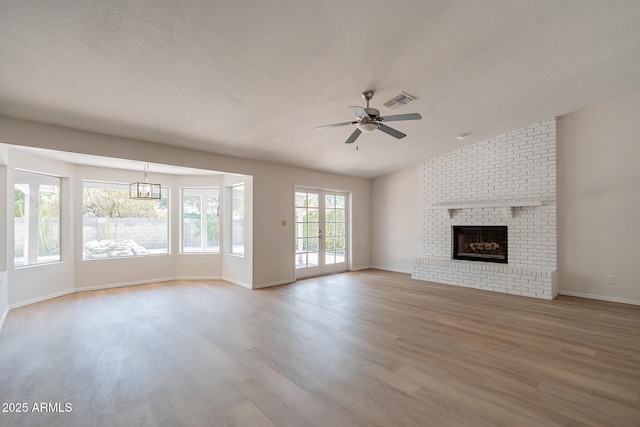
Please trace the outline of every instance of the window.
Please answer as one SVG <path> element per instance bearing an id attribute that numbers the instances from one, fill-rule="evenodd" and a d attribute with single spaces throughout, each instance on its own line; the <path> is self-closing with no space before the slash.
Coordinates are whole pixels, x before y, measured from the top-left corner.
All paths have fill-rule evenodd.
<path id="1" fill-rule="evenodd" d="M 219 188 L 182 188 L 182 253 L 218 253 L 220 250 L 220 230 L 219 207 Z"/>
<path id="2" fill-rule="evenodd" d="M 244 255 L 244 233 L 245 229 L 244 224 L 244 185 L 238 185 L 231 188 L 231 212 L 232 216 L 231 231 L 231 244 L 232 242 L 231 254 Z"/>
<path id="3" fill-rule="evenodd" d="M 129 184 L 102 182 L 84 181 L 83 186 L 83 260 L 163 254 L 169 254 L 168 188 L 162 187 L 160 200 L 135 200 L 129 198 Z"/>
<path id="4" fill-rule="evenodd" d="M 14 192 L 14 263 L 16 267 L 42 263 L 60 261 L 60 178 L 34 173 L 16 170 Z"/>

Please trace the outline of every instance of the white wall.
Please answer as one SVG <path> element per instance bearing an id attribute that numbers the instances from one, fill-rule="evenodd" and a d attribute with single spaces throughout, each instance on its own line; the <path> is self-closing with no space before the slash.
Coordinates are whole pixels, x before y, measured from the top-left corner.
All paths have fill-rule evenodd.
<path id="1" fill-rule="evenodd" d="M 417 164 L 371 181 L 371 240 L 372 244 L 371 263 L 374 268 L 406 273 L 410 273 L 412 269 L 412 260 L 417 256 L 419 248 L 419 233 L 420 165 Z"/>
<path id="2" fill-rule="evenodd" d="M 228 281 L 249 288 L 253 288 L 253 262 L 254 258 L 253 253 L 253 220 L 254 216 L 253 205 L 253 179 L 249 176 L 240 176 L 226 175 L 222 189 L 226 203 L 224 207 L 223 240 L 223 278 Z M 245 237 L 244 244 L 244 254 L 241 255 L 232 253 L 231 216 L 232 209 L 231 202 L 232 197 L 231 192 L 232 187 L 237 185 L 244 185 L 244 233 Z"/>
<path id="3" fill-rule="evenodd" d="M 640 91 L 633 94 L 606 102 L 559 118 L 557 125 L 558 135 L 558 166 L 559 268 L 560 293 L 640 304 L 640 252 L 639 248 L 640 234 Z M 615 284 L 607 284 L 607 275 L 615 275 Z"/>

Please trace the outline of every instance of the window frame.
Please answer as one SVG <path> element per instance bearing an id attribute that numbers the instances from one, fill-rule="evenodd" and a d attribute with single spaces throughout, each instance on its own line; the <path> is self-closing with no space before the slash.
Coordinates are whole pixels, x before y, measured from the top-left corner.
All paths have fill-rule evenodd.
<path id="1" fill-rule="evenodd" d="M 147 200 L 139 200 L 131 199 L 135 202 L 140 203 L 158 203 L 165 199 L 166 209 L 166 252 L 159 252 L 152 250 L 152 252 L 140 254 L 87 258 L 85 251 L 85 220 L 92 217 L 85 217 L 85 187 L 87 183 L 91 183 L 98 184 L 97 189 L 102 184 L 108 191 L 108 186 L 121 186 L 122 190 L 111 188 L 111 190 L 126 192 L 126 198 L 129 199 L 129 183 L 125 183 L 116 181 L 109 181 L 93 179 L 82 179 L 81 193 L 82 195 L 82 210 L 80 216 L 82 219 L 82 246 L 83 252 L 81 261 L 94 261 L 120 259 L 127 259 L 145 257 L 168 256 L 172 254 L 171 245 L 171 186 L 161 186 L 161 199 Z M 107 217 L 93 217 L 95 218 L 109 218 Z M 128 218 L 119 218 L 123 220 Z M 128 239 L 128 237 L 124 237 L 123 239 Z"/>
<path id="2" fill-rule="evenodd" d="M 221 216 L 220 212 L 221 204 L 220 186 L 214 186 L 200 187 L 189 186 L 180 188 L 180 245 L 179 252 L 181 255 L 204 254 L 220 254 L 222 250 L 221 225 Z M 200 230 L 205 229 L 205 235 L 201 237 L 201 243 L 200 250 L 185 250 L 185 240 L 184 236 L 185 230 L 185 203 L 184 201 L 185 195 L 196 196 L 200 196 Z M 206 208 L 207 197 L 213 197 L 217 198 L 217 205 L 218 203 L 217 213 L 214 217 L 218 219 L 217 231 L 218 237 L 218 244 L 217 249 L 209 249 L 207 241 L 209 229 L 207 225 L 209 216 L 207 206 Z M 190 191 L 197 194 L 188 194 Z M 215 196 L 206 193 L 215 193 Z M 202 214 L 204 209 L 204 216 Z"/>
<path id="3" fill-rule="evenodd" d="M 245 237 L 246 227 L 245 221 L 246 221 L 245 209 L 246 205 L 245 197 L 246 191 L 246 187 L 245 183 L 240 183 L 230 186 L 230 199 L 229 208 L 230 216 L 229 220 L 230 226 L 229 230 L 230 234 L 229 239 L 229 253 L 234 256 L 243 257 L 245 256 L 245 251 L 246 241 Z M 237 231 L 236 220 L 238 220 L 238 226 L 240 226 L 242 231 L 242 240 L 241 251 L 236 251 L 236 246 L 241 247 L 235 244 L 236 235 L 235 230 Z M 236 208 L 235 204 L 236 200 L 242 200 L 241 212 L 241 216 L 238 218 L 235 217 Z M 241 187 L 242 189 L 241 193 L 242 197 L 239 199 L 235 198 L 235 194 Z"/>
<path id="4" fill-rule="evenodd" d="M 18 168 L 14 169 L 13 189 L 14 191 L 13 204 L 14 212 L 12 216 L 13 220 L 13 268 L 18 269 L 29 268 L 44 265 L 59 263 L 63 261 L 62 252 L 63 241 L 62 224 L 62 199 L 63 177 L 54 174 Z M 21 263 L 17 263 L 16 252 L 16 245 L 18 241 L 16 238 L 16 227 L 15 222 L 16 200 L 15 196 L 18 185 L 30 185 L 26 182 L 20 182 L 17 178 L 22 174 L 26 174 L 38 177 L 43 180 L 56 180 L 57 184 L 49 183 L 37 183 L 37 177 L 34 182 L 38 184 L 38 207 L 35 232 L 39 238 L 36 245 L 35 261 L 31 260 L 29 245 L 31 229 L 31 218 L 24 222 L 23 231 L 23 254 Z M 40 224 L 42 220 L 40 214 L 41 186 L 46 185 L 57 187 L 54 194 L 57 194 L 57 234 L 56 238 L 58 246 L 52 249 L 57 251 L 57 259 L 47 259 L 39 260 L 40 256 L 39 252 L 41 240 Z M 29 200 L 25 193 L 23 218 L 26 214 L 31 212 Z"/>

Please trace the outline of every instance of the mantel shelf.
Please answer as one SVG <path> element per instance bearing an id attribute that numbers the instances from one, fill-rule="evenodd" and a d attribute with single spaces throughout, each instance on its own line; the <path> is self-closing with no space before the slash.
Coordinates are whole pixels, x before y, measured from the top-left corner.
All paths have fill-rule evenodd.
<path id="1" fill-rule="evenodd" d="M 428 209 L 447 209 L 451 218 L 454 210 L 481 208 L 508 208 L 513 216 L 513 208 L 525 207 L 544 206 L 544 200 L 503 200 L 501 201 L 489 201 L 467 202 L 448 202 L 425 207 Z"/>

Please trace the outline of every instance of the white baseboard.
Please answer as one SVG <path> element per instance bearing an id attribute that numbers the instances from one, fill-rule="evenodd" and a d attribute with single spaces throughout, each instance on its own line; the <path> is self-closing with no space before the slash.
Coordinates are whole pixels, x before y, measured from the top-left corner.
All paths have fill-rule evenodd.
<path id="1" fill-rule="evenodd" d="M 78 292 L 82 292 L 99 290 L 123 287 L 170 281 L 176 278 L 163 278 L 161 279 L 146 280 L 142 281 L 126 282 L 85 287 L 75 288 L 51 294 L 10 305 L 10 309 L 13 309 L 32 304 Z"/>
<path id="2" fill-rule="evenodd" d="M 372 267 L 368 265 L 366 266 L 351 267 L 350 271 L 357 271 L 366 270 L 372 268 Z"/>
<path id="3" fill-rule="evenodd" d="M 593 294 L 565 291 L 560 290 L 558 293 L 559 295 L 563 295 L 576 297 L 606 301 L 627 304 L 636 305 L 640 305 L 640 301 L 636 300 L 621 298 L 605 296 Z"/>
<path id="4" fill-rule="evenodd" d="M 244 287 L 248 289 L 252 289 L 252 286 L 249 284 L 233 279 L 226 277 L 223 276 L 221 279 L 228 282 Z"/>
<path id="5" fill-rule="evenodd" d="M 292 283 L 296 281 L 295 279 L 287 279 L 289 280 L 285 280 L 255 285 L 251 288 L 253 289 L 260 289 L 275 286 Z"/>
<path id="6" fill-rule="evenodd" d="M 79 292 L 83 292 L 100 290 L 123 287 L 133 286 L 179 280 L 223 280 L 246 287 L 250 289 L 250 286 L 239 282 L 223 278 L 219 276 L 208 276 L 204 277 L 200 276 L 181 276 L 177 277 L 159 278 L 140 281 L 125 282 L 76 288 L 55 293 L 10 305 L 4 315 L 5 318 L 9 310 L 55 298 Z M 0 330 L 1 328 L 2 322 L 0 322 Z"/>
<path id="7" fill-rule="evenodd" d="M 107 289 L 115 288 L 132 286 L 163 282 L 175 280 L 177 279 L 173 277 L 167 278 L 159 278 L 155 279 L 138 281 L 128 282 L 124 282 L 112 284 L 99 285 L 95 286 L 75 288 L 74 292 L 80 292 L 100 290 Z"/>
<path id="8" fill-rule="evenodd" d="M 370 268 L 373 269 L 381 270 L 386 271 L 399 273 L 406 274 L 411 274 L 411 271 L 409 270 L 405 270 L 393 268 L 372 265 Z"/>
<path id="9" fill-rule="evenodd" d="M 9 309 L 13 309 L 40 302 L 51 299 L 71 294 L 77 291 L 74 289 L 70 289 L 68 290 L 62 291 L 32 299 L 9 305 Z"/>
<path id="10" fill-rule="evenodd" d="M 177 276 L 176 278 L 171 280 L 225 280 L 220 276 Z"/>
<path id="11" fill-rule="evenodd" d="M 76 288 L 76 292 L 80 292 L 97 290 L 114 288 L 132 286 L 148 284 L 179 280 L 220 280 L 223 278 L 220 276 L 179 276 L 175 277 L 171 277 L 152 279 L 140 281 L 129 282 L 125 282 L 113 284 L 100 285 L 88 287 Z"/>

